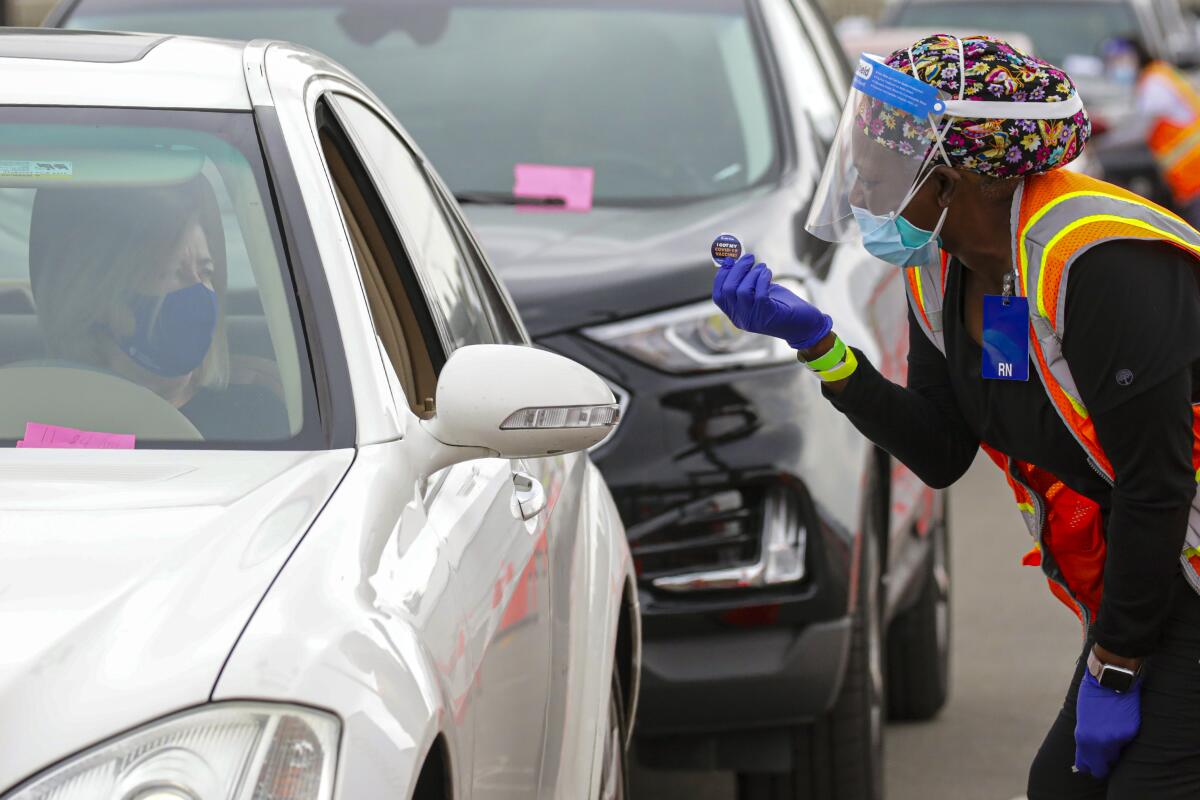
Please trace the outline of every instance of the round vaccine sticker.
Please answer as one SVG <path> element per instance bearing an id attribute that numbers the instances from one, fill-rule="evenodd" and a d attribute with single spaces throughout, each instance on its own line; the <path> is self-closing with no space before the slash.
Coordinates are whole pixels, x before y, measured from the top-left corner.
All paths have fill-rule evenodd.
<path id="1" fill-rule="evenodd" d="M 743 246 L 739 239 L 731 234 L 725 233 L 716 237 L 712 244 L 710 253 L 715 266 L 720 267 L 724 258 L 739 259 L 743 253 Z"/>

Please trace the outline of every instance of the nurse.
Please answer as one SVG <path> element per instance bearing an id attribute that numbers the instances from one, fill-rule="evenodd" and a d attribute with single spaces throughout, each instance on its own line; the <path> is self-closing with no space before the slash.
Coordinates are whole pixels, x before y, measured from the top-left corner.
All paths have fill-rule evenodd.
<path id="1" fill-rule="evenodd" d="M 823 384 L 825 395 L 858 429 L 934 487 L 947 487 L 964 474 L 981 446 L 1003 471 L 1035 544 L 1026 562 L 1041 564 L 1053 591 L 1083 622 L 1086 642 L 1062 706 L 1030 769 L 1029 800 L 1181 798 L 1200 797 L 1200 507 L 1196 500 L 1200 431 L 1192 407 L 1200 348 L 1200 234 L 1175 214 L 1116 186 L 1061 169 L 1079 155 L 1090 134 L 1090 121 L 1072 80 L 1061 70 L 993 38 L 934 35 L 884 59 L 862 59 L 807 225 L 809 232 L 830 241 L 858 240 L 871 253 L 903 270 L 909 301 L 910 354 L 906 387 L 885 380 L 861 352 L 841 341 L 829 316 L 771 280 L 771 271 L 749 254 L 721 261 L 712 298 L 740 329 L 786 339 Z"/>

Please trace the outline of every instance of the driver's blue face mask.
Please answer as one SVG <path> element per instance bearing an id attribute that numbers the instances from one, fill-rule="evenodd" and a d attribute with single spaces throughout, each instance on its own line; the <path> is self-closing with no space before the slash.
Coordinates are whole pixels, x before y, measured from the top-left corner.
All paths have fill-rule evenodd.
<path id="1" fill-rule="evenodd" d="M 945 209 L 935 231 L 927 231 L 912 224 L 897 212 L 879 216 L 864 208 L 853 206 L 852 211 L 863 238 L 863 246 L 871 255 L 901 268 L 936 263 L 939 257 L 940 240 L 937 236 L 946 215 Z"/>
<path id="2" fill-rule="evenodd" d="M 118 342 L 120 349 L 132 360 L 144 369 L 164 377 L 179 377 L 190 373 L 201 365 L 212 346 L 219 312 L 216 293 L 202 282 L 173 291 L 161 297 L 138 295 L 131 305 L 135 323 L 134 333 Z"/>

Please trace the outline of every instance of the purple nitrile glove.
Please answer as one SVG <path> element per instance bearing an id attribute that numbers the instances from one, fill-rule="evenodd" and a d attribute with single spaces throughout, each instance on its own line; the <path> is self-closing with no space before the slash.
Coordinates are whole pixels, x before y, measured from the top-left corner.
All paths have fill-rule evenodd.
<path id="1" fill-rule="evenodd" d="M 831 318 L 784 287 L 771 283 L 772 274 L 765 264 L 756 264 L 754 254 L 743 254 L 736 262 L 726 257 L 718 269 L 713 286 L 713 300 L 738 328 L 753 333 L 768 335 L 785 340 L 793 348 L 801 350 L 813 347 L 826 337 L 832 329 Z"/>
<path id="2" fill-rule="evenodd" d="M 1101 686 L 1089 671 L 1085 671 L 1079 687 L 1077 702 L 1077 723 L 1075 731 L 1076 748 L 1075 763 L 1076 770 L 1101 779 L 1106 777 L 1118 760 L 1122 749 L 1137 736 L 1140 725 L 1140 702 L 1141 680 L 1137 679 L 1127 692 L 1118 692 Z"/>

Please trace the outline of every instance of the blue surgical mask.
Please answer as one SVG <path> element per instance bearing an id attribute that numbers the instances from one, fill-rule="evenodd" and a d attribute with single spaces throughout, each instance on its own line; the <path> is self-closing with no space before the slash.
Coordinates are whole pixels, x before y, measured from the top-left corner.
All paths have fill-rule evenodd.
<path id="1" fill-rule="evenodd" d="M 863 237 L 863 244 L 866 250 L 875 257 L 902 268 L 923 264 L 935 263 L 939 257 L 940 241 L 937 236 L 947 213 L 944 209 L 935 231 L 928 231 L 917 227 L 898 214 L 877 215 L 864 208 L 852 206 L 852 211 Z"/>
<path id="2" fill-rule="evenodd" d="M 1108 77 L 1114 82 L 1126 86 L 1131 86 L 1136 83 L 1139 75 L 1139 70 L 1136 64 L 1121 64 L 1111 67 L 1107 72 Z"/>
<path id="3" fill-rule="evenodd" d="M 218 317 L 218 307 L 216 293 L 204 284 L 199 283 L 158 297 L 138 295 L 131 305 L 136 326 L 133 334 L 119 342 L 120 349 L 132 360 L 144 369 L 164 377 L 179 377 L 190 373 L 202 364 L 212 345 Z"/>

